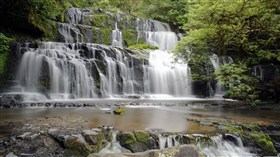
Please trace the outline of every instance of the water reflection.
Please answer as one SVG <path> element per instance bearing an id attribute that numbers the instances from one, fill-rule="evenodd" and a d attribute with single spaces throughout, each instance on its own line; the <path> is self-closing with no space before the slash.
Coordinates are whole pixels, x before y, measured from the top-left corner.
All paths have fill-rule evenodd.
<path id="1" fill-rule="evenodd" d="M 186 118 L 192 114 L 208 115 L 213 116 L 226 118 L 230 118 L 241 121 L 254 122 L 261 121 L 263 122 L 280 121 L 279 112 L 270 111 L 252 110 L 223 109 L 219 108 L 191 107 L 183 106 L 161 107 L 157 106 L 149 107 L 137 107 L 126 107 L 126 112 L 122 115 L 109 114 L 102 110 L 91 108 L 34 108 L 12 109 L 0 109 L 0 121 L 11 120 L 34 119 L 38 118 L 51 117 L 57 117 L 61 116 L 68 117 L 73 117 L 73 116 L 81 118 L 87 121 L 90 127 L 95 127 L 111 125 L 115 127 L 120 130 L 130 131 L 132 130 L 157 129 L 161 129 L 165 131 L 175 132 L 179 132 L 184 131 L 190 133 L 195 133 L 214 132 L 217 130 L 212 127 L 208 127 L 187 121 Z"/>

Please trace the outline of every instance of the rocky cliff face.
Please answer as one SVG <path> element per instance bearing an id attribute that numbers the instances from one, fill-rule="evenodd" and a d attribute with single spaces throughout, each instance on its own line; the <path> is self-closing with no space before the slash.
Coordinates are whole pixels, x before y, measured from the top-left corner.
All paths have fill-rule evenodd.
<path id="1" fill-rule="evenodd" d="M 190 87 L 188 84 L 188 78 L 190 70 L 186 64 L 177 63 L 173 63 L 174 59 L 173 55 L 167 51 L 174 49 L 177 43 L 177 35 L 170 28 L 168 24 L 153 20 L 147 20 L 136 18 L 122 14 L 114 14 L 103 11 L 99 9 L 90 9 L 70 8 L 65 12 L 64 23 L 56 22 L 57 29 L 52 30 L 57 37 L 54 42 L 39 42 L 32 44 L 24 44 L 19 48 L 18 53 L 21 59 L 18 65 L 18 71 L 15 77 L 21 90 L 25 93 L 32 93 L 37 92 L 44 93 L 48 98 L 53 99 L 115 97 L 129 97 L 135 95 L 149 96 L 154 95 L 189 96 Z M 129 46 L 144 43 L 160 48 L 160 50 L 139 50 L 125 48 Z"/>

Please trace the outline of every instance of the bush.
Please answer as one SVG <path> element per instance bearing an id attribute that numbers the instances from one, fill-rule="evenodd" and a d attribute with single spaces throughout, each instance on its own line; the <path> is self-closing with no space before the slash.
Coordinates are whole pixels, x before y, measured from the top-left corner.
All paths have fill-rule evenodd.
<path id="1" fill-rule="evenodd" d="M 13 39 L 6 37 L 4 34 L 0 33 L 0 75 L 2 75 L 4 73 L 7 60 L 10 50 L 10 44 L 13 40 Z"/>

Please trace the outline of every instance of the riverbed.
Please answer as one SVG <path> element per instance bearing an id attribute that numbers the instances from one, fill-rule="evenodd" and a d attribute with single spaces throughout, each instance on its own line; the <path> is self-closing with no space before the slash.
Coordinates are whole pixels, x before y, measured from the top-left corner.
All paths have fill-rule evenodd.
<path id="1" fill-rule="evenodd" d="M 51 117 L 52 118 L 63 117 L 63 119 L 81 119 L 87 127 L 91 127 L 93 128 L 101 126 L 106 126 L 110 125 L 113 126 L 119 130 L 129 131 L 136 130 L 155 129 L 170 132 L 204 133 L 209 133 L 216 132 L 216 128 L 202 125 L 191 121 L 187 121 L 187 117 L 194 115 L 198 115 L 209 116 L 224 119 L 230 119 L 241 122 L 266 123 L 278 122 L 280 119 L 279 110 L 266 110 L 242 108 L 238 108 L 215 106 L 211 106 L 208 104 L 184 105 L 163 105 L 131 104 L 129 105 L 125 105 L 125 113 L 121 115 L 113 114 L 111 111 L 114 105 L 106 105 L 98 108 L 94 107 L 66 108 L 7 108 L 9 109 L 4 108 L 0 109 L 0 118 L 2 124 L 9 121 L 20 121 L 28 123 L 29 121 L 40 120 L 47 123 Z M 58 125 L 61 122 L 57 121 Z"/>

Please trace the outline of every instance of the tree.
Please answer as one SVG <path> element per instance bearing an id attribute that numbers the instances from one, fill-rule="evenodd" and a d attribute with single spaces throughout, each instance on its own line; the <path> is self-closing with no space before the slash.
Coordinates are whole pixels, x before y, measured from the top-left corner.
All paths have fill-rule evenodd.
<path id="1" fill-rule="evenodd" d="M 185 16 L 188 10 L 188 4 L 187 0 L 142 0 L 142 2 L 140 6 L 139 7 L 137 15 L 141 17 L 153 19 L 166 22 L 171 24 L 172 25 L 177 29 L 181 29 L 183 25 L 187 22 L 187 18 Z"/>
<path id="2" fill-rule="evenodd" d="M 201 64 L 201 58 L 196 56 L 207 56 L 210 54 L 215 53 L 219 55 L 227 55 L 233 57 L 236 63 L 242 62 L 245 66 L 249 68 L 257 64 L 263 64 L 272 63 L 280 65 L 280 22 L 280 2 L 277 0 L 195 0 L 188 4 L 188 12 L 186 15 L 188 21 L 184 26 L 184 30 L 186 31 L 186 35 L 179 43 L 175 51 L 174 51 L 180 58 L 184 57 L 187 61 L 192 62 L 196 65 L 200 65 L 203 67 L 192 66 L 194 67 L 191 69 L 199 69 L 205 67 L 208 63 Z M 208 76 L 208 74 L 195 70 L 193 75 L 197 76 L 197 78 L 203 78 L 203 76 Z M 228 86 L 232 92 L 233 95 L 236 90 L 232 90 L 236 87 L 241 88 L 241 86 Z M 244 78 L 249 77 L 249 73 L 240 73 Z M 244 82 L 243 85 L 249 85 L 248 82 Z M 229 66 L 225 66 L 224 70 L 231 67 Z"/>

